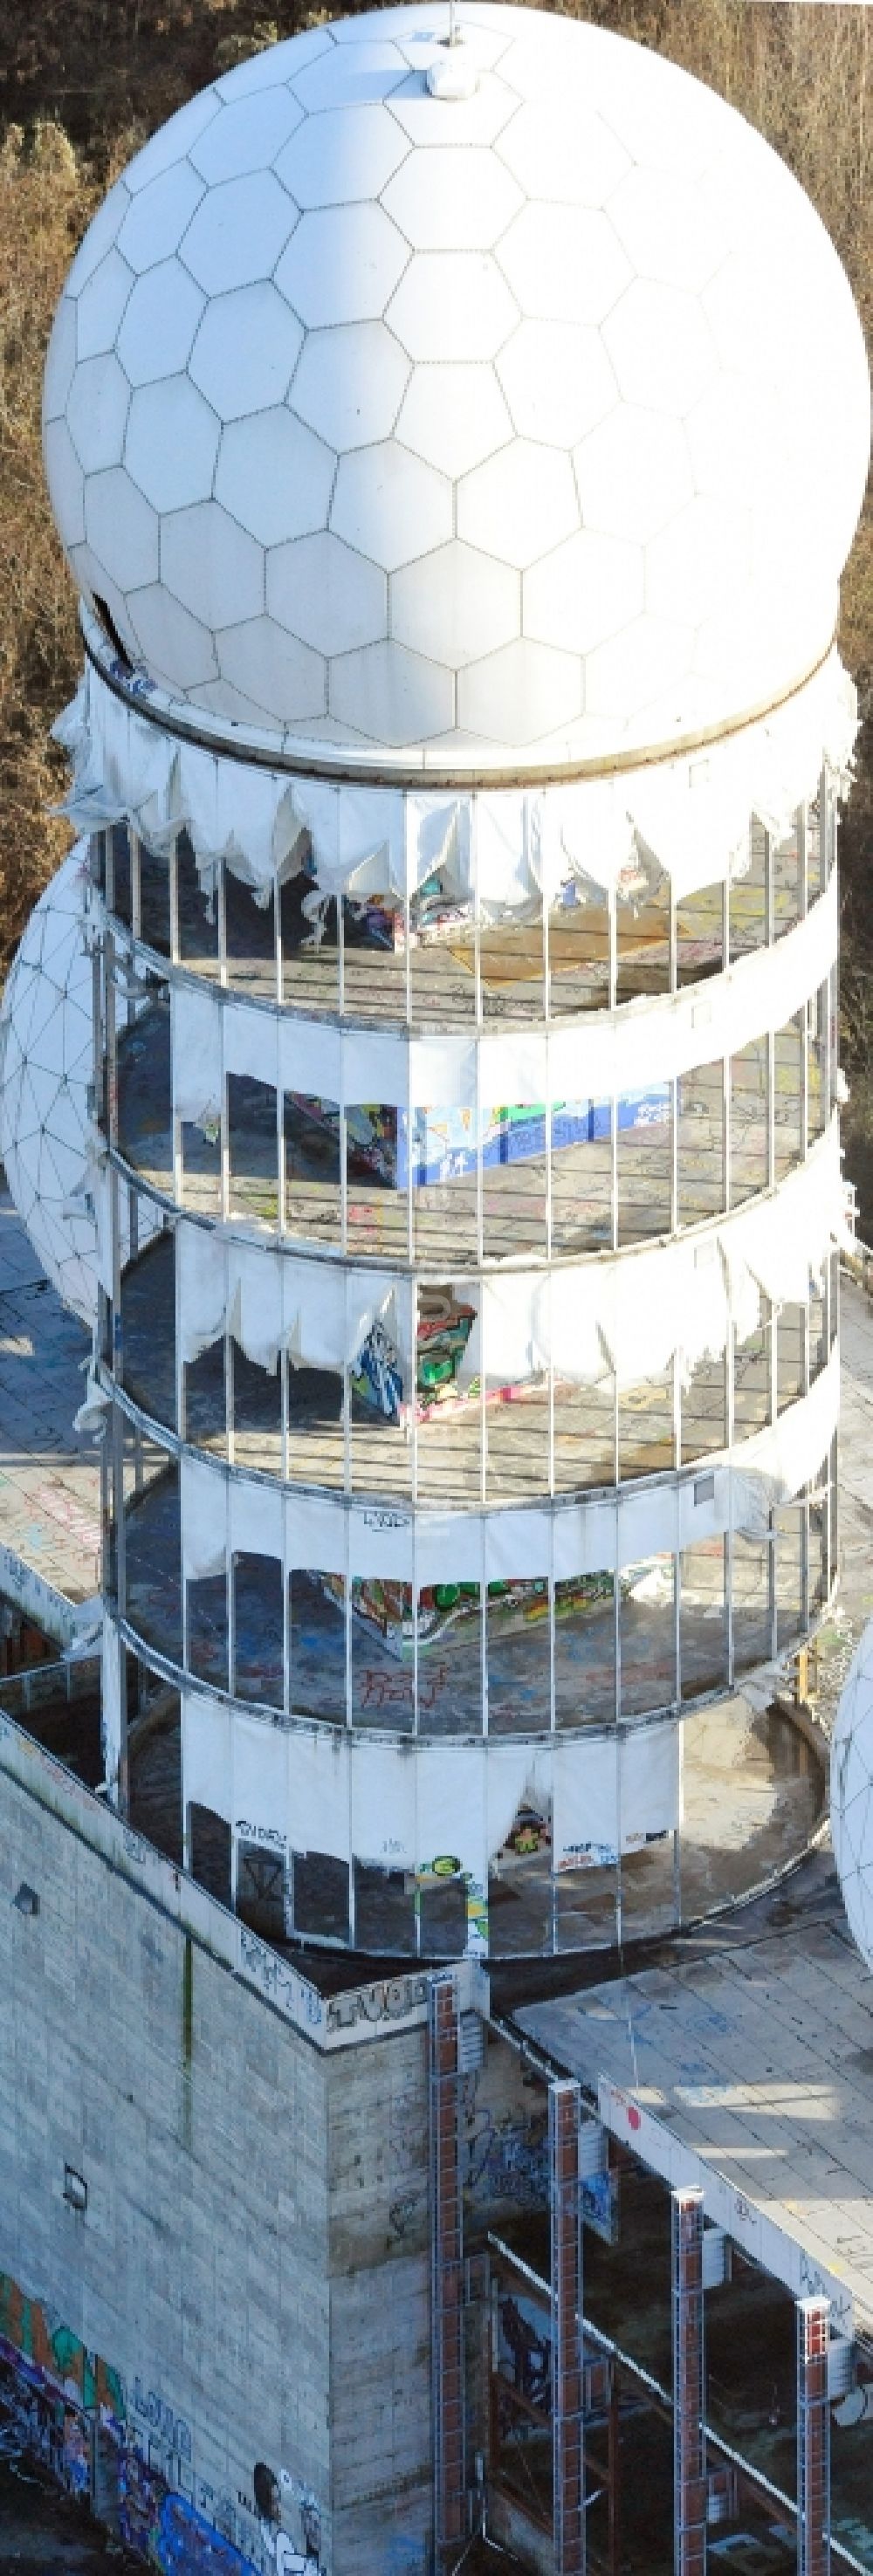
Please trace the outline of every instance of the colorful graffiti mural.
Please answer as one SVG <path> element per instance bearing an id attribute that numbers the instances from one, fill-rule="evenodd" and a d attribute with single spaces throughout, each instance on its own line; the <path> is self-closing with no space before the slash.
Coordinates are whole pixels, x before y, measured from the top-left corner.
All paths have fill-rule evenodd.
<path id="1" fill-rule="evenodd" d="M 87 2502 L 120 2542 L 167 2576 L 321 2576 L 321 2515 L 316 2496 L 288 2472 L 254 2467 L 254 2503 L 240 2497 L 238 2506 L 194 2475 L 192 2428 L 159 2391 L 136 2375 L 130 2384 L 103 2357 L 93 2353 L 47 2305 L 26 2293 L 10 2275 L 0 2272 L 0 2411 L 11 2418 L 22 2448 L 41 2461 L 67 2492 Z"/>

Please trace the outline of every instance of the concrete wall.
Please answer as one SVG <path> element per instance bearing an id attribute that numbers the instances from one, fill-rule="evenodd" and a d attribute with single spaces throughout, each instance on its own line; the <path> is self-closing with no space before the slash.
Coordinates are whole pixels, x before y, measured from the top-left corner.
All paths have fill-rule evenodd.
<path id="1" fill-rule="evenodd" d="M 103 2405 L 122 2446 L 126 2525 L 164 2565 L 200 2565 L 209 2533 L 224 2535 L 224 2567 L 282 2568 L 306 2557 L 335 2576 L 421 2576 L 430 2522 L 426 2083 L 422 1980 L 362 1990 L 362 2012 L 327 2007 L 311 1992 L 312 2038 L 257 1986 L 277 1965 L 250 1937 L 234 1968 L 239 1927 L 0 1717 L 0 2357 L 23 2351 L 50 2391 L 66 2381 L 74 2408 Z M 273 2470 L 292 2557 L 256 2510 L 254 2471 L 259 2461 Z M 414 2243 L 391 2220 L 413 2170 L 418 2204 Z M 65 2199 L 65 2167 L 88 2185 L 84 2214 Z M 300 1978 L 288 1983 L 297 2020 L 308 2016 Z M 14 1902 L 23 1885 L 38 1896 L 37 1913 Z"/>

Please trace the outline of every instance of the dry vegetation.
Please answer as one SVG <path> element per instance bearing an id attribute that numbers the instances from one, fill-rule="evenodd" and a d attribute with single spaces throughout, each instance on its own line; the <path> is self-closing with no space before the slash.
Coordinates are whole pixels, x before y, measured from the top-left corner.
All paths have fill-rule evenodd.
<path id="1" fill-rule="evenodd" d="M 74 685 L 78 656 L 73 594 L 49 520 L 39 458 L 39 402 L 42 361 L 52 313 L 73 249 L 105 187 L 136 145 L 197 87 L 256 48 L 331 11 L 305 11 L 287 0 L 267 19 L 252 0 L 45 0 L 23 12 L 0 0 L 0 480 L 0 775 L 4 812 L 0 865 L 0 958 L 14 945 L 31 902 L 66 844 L 66 826 L 46 813 L 62 786 L 62 766 L 47 746 L 47 725 Z M 762 5 L 751 0 L 585 0 L 569 11 L 652 44 L 716 87 L 767 135 L 811 194 L 846 263 L 868 332 L 873 339 L 873 99 L 868 100 L 868 12 L 865 6 Z M 846 1037 L 860 1075 L 873 1040 L 873 894 L 867 883 L 873 819 L 873 740 L 844 835 Z M 873 512 L 868 506 L 844 582 L 841 641 L 873 733 Z M 810 368 L 826 365 L 826 353 L 812 349 Z"/>

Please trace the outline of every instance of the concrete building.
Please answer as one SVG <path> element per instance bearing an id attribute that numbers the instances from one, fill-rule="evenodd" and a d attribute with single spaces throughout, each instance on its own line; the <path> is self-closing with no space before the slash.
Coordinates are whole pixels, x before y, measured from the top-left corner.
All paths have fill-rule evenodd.
<path id="1" fill-rule="evenodd" d="M 37 911 L 5 1000 L 0 1139 L 14 1196 L 52 1282 L 94 1335 L 79 1432 L 99 1443 L 103 1520 L 100 1762 L 80 1755 L 99 1702 L 94 1659 L 5 1684 L 0 1778 L 13 1907 L 12 2066 L 64 2063 L 57 2107 L 36 2078 L 7 2116 L 8 2370 L 33 2363 L 33 2437 L 159 2565 L 407 2576 L 493 2544 L 549 2576 L 704 2566 L 710 2524 L 754 2567 L 827 2562 L 829 2401 L 863 2399 L 864 2265 L 766 2191 L 709 2175 L 710 2129 L 681 2118 L 696 2010 L 681 1963 L 626 1980 L 624 1944 L 669 1942 L 755 1897 L 749 1944 L 771 1930 L 775 1882 L 811 1848 L 826 1805 L 822 1733 L 776 1682 L 833 1604 L 837 1571 L 838 1245 L 836 804 L 848 786 L 858 710 L 833 642 L 838 582 L 859 510 L 869 446 L 869 381 L 858 317 L 833 247 L 788 171 L 733 111 L 668 63 L 590 26 L 481 2 L 456 30 L 432 1 L 313 29 L 219 79 L 137 154 L 84 237 L 60 304 L 46 366 L 45 456 L 55 515 L 82 598 L 85 677 L 62 721 L 78 845 Z M 715 2412 L 702 2332 L 706 2286 L 772 2350 L 781 2422 L 785 2315 L 799 2301 L 795 2484 L 737 2432 L 744 2380 L 726 2327 Z M 635 2018 L 646 1996 L 677 2015 L 677 2078 L 663 2043 L 641 2085 Z M 771 2046 L 771 2009 L 724 2049 Z M 49 2314 L 63 2316 L 73 2358 L 61 2378 Z M 651 2463 L 649 2502 L 630 2493 L 633 2452 Z M 73 1968 L 88 2013 L 65 2039 Z M 672 2362 L 660 2352 L 672 2244 Z"/>

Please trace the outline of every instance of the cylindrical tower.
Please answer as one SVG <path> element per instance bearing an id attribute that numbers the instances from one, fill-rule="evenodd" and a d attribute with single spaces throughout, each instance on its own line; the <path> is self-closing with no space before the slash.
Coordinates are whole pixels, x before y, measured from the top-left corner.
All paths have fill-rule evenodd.
<path id="1" fill-rule="evenodd" d="M 46 377 L 46 453 L 55 511 L 82 594 L 87 673 L 64 730 L 77 769 L 70 809 L 89 838 L 95 993 L 100 1385 L 107 1402 L 105 1696 L 108 1768 L 125 1798 L 128 1718 L 149 1684 L 179 1695 L 185 1857 L 273 1931 L 402 1957 L 549 1951 L 662 1929 L 753 1883 L 782 1848 L 766 1834 L 783 1747 L 730 1703 L 736 1680 L 808 1634 L 835 1580 L 837 1135 L 835 803 L 855 735 L 855 701 L 833 649 L 836 589 L 862 493 L 870 428 L 866 360 L 849 286 L 817 217 L 789 174 L 738 116 L 672 65 L 588 25 L 479 4 L 449 46 L 445 8 L 427 4 L 326 26 L 261 55 L 194 100 L 136 158 L 86 235 L 58 313 Z"/>

